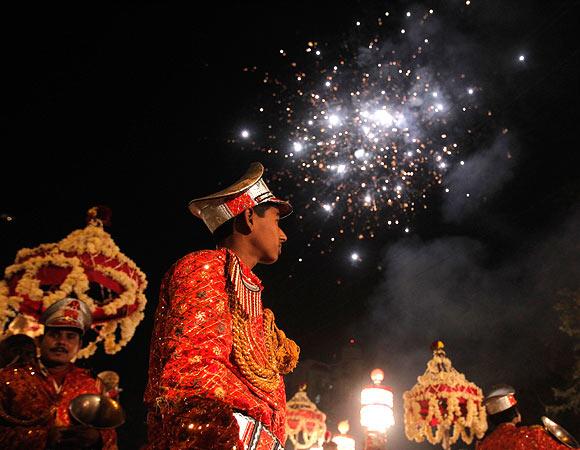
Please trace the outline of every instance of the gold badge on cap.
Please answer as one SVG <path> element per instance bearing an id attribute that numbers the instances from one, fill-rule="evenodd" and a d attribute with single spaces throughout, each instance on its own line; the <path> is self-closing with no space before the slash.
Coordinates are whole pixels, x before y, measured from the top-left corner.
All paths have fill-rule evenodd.
<path id="1" fill-rule="evenodd" d="M 51 305 L 42 315 L 41 320 L 45 327 L 57 327 L 76 328 L 80 330 L 84 333 L 90 326 L 92 322 L 92 315 L 87 305 L 83 302 L 77 299 L 71 298 L 66 298 Z"/>

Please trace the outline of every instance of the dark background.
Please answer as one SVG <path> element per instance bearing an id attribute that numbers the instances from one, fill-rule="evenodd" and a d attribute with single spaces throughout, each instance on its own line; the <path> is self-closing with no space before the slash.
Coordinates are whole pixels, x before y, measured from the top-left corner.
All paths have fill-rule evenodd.
<path id="1" fill-rule="evenodd" d="M 401 12 L 410 4 L 357 1 L 271 2 L 252 1 L 175 5 L 157 3 L 2 6 L 2 143 L 0 212 L 14 217 L 14 221 L 0 223 L 0 268 L 10 265 L 18 248 L 56 241 L 83 225 L 87 208 L 104 203 L 113 209 L 112 235 L 122 251 L 136 262 L 149 278 L 147 314 L 129 345 L 115 356 L 99 354 L 86 363 L 97 370 L 112 369 L 120 373 L 128 421 L 119 431 L 120 448 L 136 448 L 145 441 L 144 411 L 141 400 L 146 379 L 148 344 L 161 276 L 174 261 L 191 251 L 212 246 L 208 232 L 186 210 L 187 201 L 233 182 L 253 159 L 268 163 L 262 154 L 227 143 L 245 125 L 262 87 L 242 72 L 243 66 L 274 67 L 278 49 L 298 47 L 308 40 L 331 41 L 341 38 L 357 18 L 374 17 L 386 8 Z M 335 380 L 340 361 L 356 359 L 359 372 L 337 376 L 358 393 L 370 368 L 381 366 L 395 389 L 397 426 L 393 432 L 395 448 L 418 448 L 403 438 L 402 393 L 413 385 L 430 357 L 429 343 L 442 338 L 456 367 L 485 390 L 499 381 L 513 384 L 520 393 L 524 423 L 538 423 L 546 405 L 554 402 L 551 388 L 569 385 L 573 363 L 573 340 L 558 330 L 559 320 L 553 308 L 561 289 L 578 289 L 578 136 L 579 72 L 576 21 L 580 7 L 578 2 L 473 2 L 468 12 L 460 2 L 449 2 L 443 15 L 474 44 L 474 59 L 487 100 L 511 134 L 514 156 L 506 176 L 485 191 L 472 208 L 450 221 L 444 200 L 416 219 L 411 237 L 388 231 L 371 242 L 341 242 L 330 255 L 311 254 L 300 244 L 305 231 L 293 215 L 283 223 L 290 240 L 278 265 L 256 268 L 266 286 L 265 303 L 275 311 L 280 326 L 302 346 L 302 359 L 325 362 Z M 356 425 L 357 404 L 328 390 L 321 392 L 320 408 L 329 413 L 329 426 L 334 433 L 337 421 L 346 418 Z M 579 437 L 578 414 L 566 413 L 553 417 Z M 288 380 L 288 395 L 292 395 L 306 374 L 299 372 Z M 354 266 L 348 258 L 355 243 L 364 260 Z M 479 179 L 483 185 L 493 177 L 494 166 Z M 514 63 L 520 51 L 526 52 L 526 65 Z"/>

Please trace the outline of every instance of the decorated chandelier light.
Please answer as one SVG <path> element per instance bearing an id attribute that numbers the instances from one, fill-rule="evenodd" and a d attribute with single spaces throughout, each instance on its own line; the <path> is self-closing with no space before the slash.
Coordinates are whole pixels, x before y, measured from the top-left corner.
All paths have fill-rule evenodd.
<path id="1" fill-rule="evenodd" d="M 318 409 L 316 405 L 308 398 L 306 390 L 308 385 L 302 384 L 299 388 L 298 392 L 287 402 L 286 409 L 286 431 L 287 437 L 291 442 L 296 450 L 309 449 L 317 446 L 324 438 L 326 430 L 326 415 Z"/>
<path id="2" fill-rule="evenodd" d="M 387 432 L 387 429 L 394 425 L 393 404 L 393 392 L 392 388 L 381 384 L 384 379 L 384 372 L 377 368 L 372 371 L 370 375 L 373 384 L 365 387 L 361 392 L 361 401 L 360 420 L 367 433 L 374 433 L 383 434 Z"/>
<path id="3" fill-rule="evenodd" d="M 56 302 L 67 297 L 77 298 L 89 306 L 93 317 L 92 332 L 88 333 L 88 344 L 78 353 L 79 358 L 93 355 L 99 342 L 103 342 L 106 354 L 114 354 L 127 344 L 134 334 L 136 327 L 144 317 L 143 313 L 146 303 L 144 292 L 147 285 L 146 277 L 133 261 L 122 253 L 104 228 L 110 219 L 110 210 L 104 206 L 89 209 L 86 228 L 74 231 L 58 243 L 42 244 L 34 248 L 24 248 L 17 252 L 15 263 L 5 269 L 4 279 L 0 281 L 0 338 L 4 335 L 23 333 L 33 336 L 43 333 L 43 326 L 37 322 L 43 311 Z"/>
<path id="4" fill-rule="evenodd" d="M 446 355 L 443 342 L 437 341 L 432 345 L 433 357 L 427 364 L 427 369 L 423 375 L 418 377 L 418 382 L 412 389 L 404 393 L 404 410 L 405 430 L 407 439 L 422 443 L 425 439 L 433 445 L 440 444 L 447 450 L 461 438 L 466 444 L 470 444 L 474 437 L 481 438 L 487 429 L 487 423 L 482 390 L 454 368 L 450 360 Z"/>
<path id="5" fill-rule="evenodd" d="M 332 439 L 333 442 L 337 444 L 337 450 L 356 450 L 356 442 L 354 438 L 347 434 L 350 428 L 348 420 L 340 421 L 338 425 L 339 434 L 334 436 Z"/>

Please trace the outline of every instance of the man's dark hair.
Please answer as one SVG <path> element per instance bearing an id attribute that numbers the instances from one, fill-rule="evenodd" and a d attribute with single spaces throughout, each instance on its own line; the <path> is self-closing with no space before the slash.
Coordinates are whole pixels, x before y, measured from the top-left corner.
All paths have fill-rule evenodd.
<path id="1" fill-rule="evenodd" d="M 488 415 L 488 419 L 494 426 L 498 426 L 502 423 L 506 423 L 510 422 L 519 415 L 519 411 L 516 405 L 512 407 L 501 412 L 496 414 Z"/>
<path id="2" fill-rule="evenodd" d="M 232 235 L 234 231 L 235 221 L 241 216 L 238 215 L 219 226 L 214 232 L 212 236 L 214 241 L 217 246 L 222 245 L 225 240 L 231 235 Z M 254 212 L 260 217 L 264 217 L 266 212 L 268 208 L 275 206 L 271 203 L 266 202 L 253 207 Z"/>

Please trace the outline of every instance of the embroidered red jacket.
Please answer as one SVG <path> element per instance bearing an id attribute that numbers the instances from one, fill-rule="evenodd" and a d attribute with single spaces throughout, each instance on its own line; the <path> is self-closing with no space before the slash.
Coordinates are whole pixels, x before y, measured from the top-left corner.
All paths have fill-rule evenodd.
<path id="1" fill-rule="evenodd" d="M 499 425 L 493 432 L 477 445 L 477 450 L 564 450 L 570 448 L 559 442 L 546 431 L 543 427 L 538 425 L 517 427 L 513 424 L 509 423 L 505 423 Z"/>
<path id="2" fill-rule="evenodd" d="M 100 393 L 96 380 L 90 376 L 87 370 L 79 368 L 71 364 L 70 369 L 66 374 L 63 383 L 58 393 L 54 378 L 38 365 L 30 365 L 10 366 L 0 370 L 0 449 L 42 449 L 46 447 L 49 429 L 54 426 L 61 427 L 71 426 L 71 418 L 68 412 L 68 407 L 72 399 L 79 395 L 87 393 Z M 116 449 L 116 432 L 112 430 L 100 430 L 103 445 L 102 449 Z"/>
<path id="3" fill-rule="evenodd" d="M 231 422 L 231 413 L 223 415 L 223 405 L 259 420 L 284 443 L 285 437 L 285 394 L 283 380 L 271 394 L 258 389 L 246 379 L 235 362 L 232 352 L 232 316 L 228 303 L 228 295 L 226 291 L 226 252 L 236 258 L 228 249 L 193 252 L 180 260 L 168 271 L 162 283 L 151 344 L 148 386 L 145 392 L 145 400 L 150 412 L 148 417 L 149 445 L 153 448 L 193 448 L 187 441 L 187 429 L 208 426 L 204 417 L 212 415 L 211 409 L 215 406 L 221 419 L 215 419 L 224 427 L 232 426 L 237 430 L 237 425 Z M 260 280 L 240 261 L 240 266 L 244 283 L 258 287 L 256 301 L 244 306 L 249 318 L 249 328 L 257 348 L 250 350 L 265 353 L 264 345 L 263 314 L 260 293 L 262 289 Z M 231 430 L 227 433 L 217 432 L 222 435 L 232 435 Z M 183 429 L 182 438 L 175 438 Z M 200 398 L 210 402 L 198 402 Z"/>

